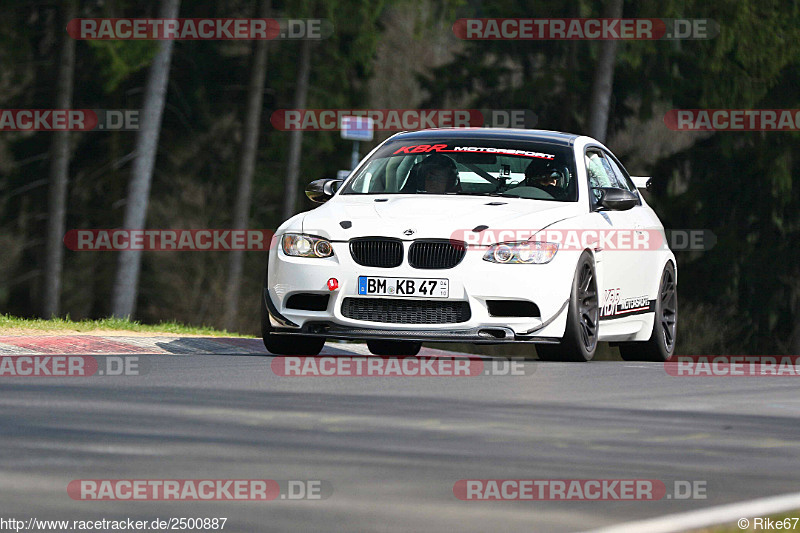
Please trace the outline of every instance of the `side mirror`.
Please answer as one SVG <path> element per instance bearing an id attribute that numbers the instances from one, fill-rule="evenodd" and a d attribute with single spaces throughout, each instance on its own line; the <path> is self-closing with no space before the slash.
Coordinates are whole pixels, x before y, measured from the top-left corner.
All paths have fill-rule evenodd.
<path id="1" fill-rule="evenodd" d="M 344 180 L 336 179 L 329 179 L 319 179 L 311 182 L 305 189 L 306 196 L 312 201 L 318 203 L 323 203 L 329 200 L 341 186 Z"/>
<path id="2" fill-rule="evenodd" d="M 600 188 L 601 194 L 598 205 L 610 210 L 621 211 L 628 210 L 639 204 L 639 198 L 637 194 L 623 189 L 613 188 Z"/>

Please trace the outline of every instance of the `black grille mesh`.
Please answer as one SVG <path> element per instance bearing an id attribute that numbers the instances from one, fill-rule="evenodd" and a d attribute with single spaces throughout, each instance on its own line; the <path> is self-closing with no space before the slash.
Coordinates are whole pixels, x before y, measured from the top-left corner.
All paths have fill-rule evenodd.
<path id="1" fill-rule="evenodd" d="M 350 247 L 351 255 L 356 263 L 363 266 L 386 268 L 393 268 L 402 264 L 403 260 L 403 245 L 400 240 L 372 238 L 350 240 Z"/>
<path id="2" fill-rule="evenodd" d="M 468 302 L 464 301 L 399 300 L 375 298 L 344 298 L 342 305 L 342 314 L 346 317 L 357 320 L 386 323 L 405 324 L 438 324 L 466 322 L 470 319 L 471 313 Z"/>
<path id="3" fill-rule="evenodd" d="M 463 259 L 466 253 L 466 248 L 462 243 L 447 241 L 416 241 L 410 246 L 409 253 L 409 263 L 412 267 L 420 269 L 446 269 L 451 268 L 459 264 Z"/>

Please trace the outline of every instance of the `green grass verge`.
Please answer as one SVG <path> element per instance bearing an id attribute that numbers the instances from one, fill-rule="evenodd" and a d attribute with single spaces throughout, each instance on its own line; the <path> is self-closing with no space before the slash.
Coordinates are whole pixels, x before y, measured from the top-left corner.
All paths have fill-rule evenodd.
<path id="1" fill-rule="evenodd" d="M 163 322 L 153 325 L 143 324 L 139 322 L 125 319 L 107 318 L 96 320 L 86 320 L 76 321 L 70 320 L 69 315 L 65 318 L 56 318 L 48 320 L 36 318 L 37 319 L 20 318 L 5 314 L 0 314 L 0 330 L 27 329 L 41 330 L 42 332 L 72 330 L 78 331 L 119 330 L 135 332 L 167 333 L 179 335 L 184 334 L 227 337 L 249 337 L 241 334 L 217 330 L 210 327 L 201 327 L 189 326 L 175 322 Z M 12 331 L 5 334 L 13 334 Z"/>

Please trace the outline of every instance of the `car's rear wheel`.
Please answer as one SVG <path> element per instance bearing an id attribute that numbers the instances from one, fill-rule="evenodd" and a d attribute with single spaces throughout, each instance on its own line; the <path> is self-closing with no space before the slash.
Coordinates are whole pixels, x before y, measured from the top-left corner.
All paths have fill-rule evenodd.
<path id="1" fill-rule="evenodd" d="M 418 354 L 422 346 L 422 342 L 408 341 L 382 340 L 368 340 L 367 345 L 371 354 L 382 356 L 413 356 Z"/>
<path id="2" fill-rule="evenodd" d="M 579 259 L 572 285 L 571 295 L 568 309 L 567 322 L 564 336 L 559 344 L 536 344 L 536 350 L 541 360 L 550 361 L 574 361 L 583 362 L 591 360 L 594 356 L 597 346 L 599 319 L 598 295 L 596 277 L 592 257 L 588 252 L 584 252 Z"/>
<path id="3" fill-rule="evenodd" d="M 619 343 L 620 354 L 623 360 L 630 361 L 645 361 L 664 362 L 674 353 L 676 336 L 678 306 L 677 305 L 677 292 L 675 272 L 675 268 L 672 263 L 668 263 L 663 271 L 659 288 L 659 293 L 656 302 L 654 325 L 649 340 L 644 342 L 631 342 Z"/>
<path id="4" fill-rule="evenodd" d="M 268 297 L 267 288 L 267 277 L 262 290 L 261 303 L 261 332 L 264 345 L 269 352 L 276 355 L 318 355 L 324 347 L 326 339 L 322 337 L 310 337 L 295 335 L 281 335 L 273 333 L 274 329 L 270 323 L 268 311 L 266 307 L 265 298 Z"/>

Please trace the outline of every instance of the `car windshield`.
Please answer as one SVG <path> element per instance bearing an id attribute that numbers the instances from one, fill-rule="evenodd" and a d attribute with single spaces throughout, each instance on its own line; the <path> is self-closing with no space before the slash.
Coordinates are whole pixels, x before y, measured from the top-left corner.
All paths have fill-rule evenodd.
<path id="1" fill-rule="evenodd" d="M 416 140 L 399 140 L 385 144 L 362 165 L 357 174 L 348 179 L 340 194 L 347 195 L 374 194 L 417 194 L 501 196 L 553 201 L 577 201 L 577 187 L 574 158 L 571 147 L 541 142 L 516 142 L 481 139 L 447 140 Z"/>

